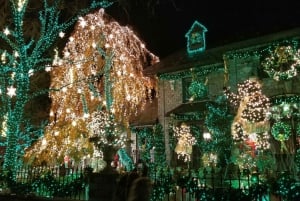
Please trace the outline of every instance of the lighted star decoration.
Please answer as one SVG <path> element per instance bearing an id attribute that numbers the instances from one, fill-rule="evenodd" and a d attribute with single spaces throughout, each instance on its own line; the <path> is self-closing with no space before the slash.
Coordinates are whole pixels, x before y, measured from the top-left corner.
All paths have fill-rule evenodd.
<path id="1" fill-rule="evenodd" d="M 7 88 L 7 95 L 11 97 L 16 96 L 16 88 L 12 86 L 8 87 Z"/>
<path id="2" fill-rule="evenodd" d="M 7 28 L 5 28 L 3 32 L 5 35 L 9 35 L 10 34 L 10 30 Z"/>
<path id="3" fill-rule="evenodd" d="M 175 137 L 176 137 L 178 142 L 177 143 L 175 150 L 178 156 L 178 158 L 184 158 L 182 159 L 186 162 L 189 162 L 191 159 L 192 150 L 192 146 L 196 144 L 196 140 L 194 136 L 191 133 L 190 126 L 187 125 L 183 123 L 180 127 L 173 127 Z"/>

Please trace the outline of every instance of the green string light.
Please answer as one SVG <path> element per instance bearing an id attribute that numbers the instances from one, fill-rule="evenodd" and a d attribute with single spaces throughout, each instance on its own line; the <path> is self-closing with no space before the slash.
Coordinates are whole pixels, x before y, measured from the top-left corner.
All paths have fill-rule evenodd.
<path id="1" fill-rule="evenodd" d="M 47 69 L 44 67 L 53 61 L 49 52 L 59 37 L 59 33 L 66 31 L 69 28 L 77 21 L 79 15 L 83 15 L 91 11 L 96 7 L 101 6 L 110 6 L 111 4 L 106 1 L 93 1 L 92 5 L 87 8 L 79 10 L 77 14 L 66 21 L 62 22 L 59 5 L 60 1 L 56 0 L 48 4 L 47 0 L 43 1 L 44 8 L 39 11 L 38 17 L 40 24 L 40 31 L 39 38 L 33 39 L 26 38 L 24 31 L 24 21 L 26 17 L 27 7 L 29 0 L 22 1 L 9 1 L 11 7 L 12 22 L 4 30 L 0 32 L 0 38 L 3 43 L 2 47 L 8 47 L 7 50 L 0 48 L 1 60 L 0 62 L 1 102 L 0 112 L 1 116 L 7 115 L 6 125 L 7 124 L 5 141 L 6 151 L 4 157 L 3 169 L 15 171 L 18 166 L 23 162 L 18 160 L 23 157 L 24 152 L 24 148 L 28 147 L 32 142 L 31 138 L 33 133 L 40 134 L 39 130 L 44 128 L 35 128 L 29 124 L 26 118 L 25 109 L 32 99 L 40 95 L 46 95 L 50 90 L 40 89 L 32 91 L 31 76 L 39 72 L 43 72 Z M 25 127 L 35 129 L 29 132 Z"/>
<path id="2" fill-rule="evenodd" d="M 208 89 L 206 85 L 203 83 L 199 81 L 193 81 L 188 88 L 189 95 L 190 94 L 193 98 L 194 99 L 199 99 L 204 98 L 206 97 L 208 93 Z"/>
<path id="3" fill-rule="evenodd" d="M 297 68 L 299 68 L 300 64 L 300 56 L 296 48 L 291 46 L 277 46 L 273 52 L 271 52 L 269 57 L 267 57 L 261 62 L 262 68 L 269 76 L 270 77 L 277 81 L 282 80 L 287 80 L 297 76 Z"/>
<path id="4" fill-rule="evenodd" d="M 280 121 L 275 123 L 274 124 L 271 129 L 271 132 L 274 138 L 279 141 L 284 141 L 288 140 L 291 134 L 291 126 L 288 124 Z"/>
<path id="5" fill-rule="evenodd" d="M 165 73 L 158 75 L 159 79 L 162 80 L 176 80 L 185 78 L 189 78 L 193 76 L 200 77 L 205 76 L 213 72 L 219 72 L 217 71 L 224 72 L 224 64 L 222 63 L 223 64 L 217 63 L 219 64 L 215 64 L 203 66 L 196 66 L 190 69 L 174 73 Z"/>
<path id="6" fill-rule="evenodd" d="M 267 54 L 269 54 L 277 47 L 283 45 L 290 45 L 294 47 L 298 47 L 298 45 L 299 41 L 295 40 L 279 40 L 281 41 L 277 41 L 270 43 L 266 44 L 260 47 L 254 47 L 248 50 L 242 49 L 243 50 L 238 50 L 227 52 L 224 56 L 225 59 L 242 59 L 252 57 L 262 58 L 263 57 Z"/>

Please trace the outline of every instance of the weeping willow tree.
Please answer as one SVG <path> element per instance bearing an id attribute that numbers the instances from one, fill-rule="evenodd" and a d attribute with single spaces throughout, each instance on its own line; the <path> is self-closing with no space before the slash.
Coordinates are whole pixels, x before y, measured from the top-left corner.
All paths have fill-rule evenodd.
<path id="1" fill-rule="evenodd" d="M 34 127 L 30 119 L 30 115 L 26 115 L 25 111 L 30 101 L 42 95 L 48 93 L 48 89 L 38 89 L 33 87 L 34 78 L 42 72 L 46 72 L 48 64 L 52 62 L 54 56 L 49 53 L 59 38 L 60 34 L 69 29 L 76 21 L 78 17 L 98 7 L 106 7 L 112 5 L 106 1 L 93 2 L 88 7 L 78 11 L 78 13 L 64 21 L 60 11 L 61 1 L 57 0 L 48 1 L 44 0 L 42 8 L 38 13 L 38 24 L 39 29 L 35 37 L 28 37 L 25 32 L 28 28 L 25 25 L 26 18 L 32 14 L 28 6 L 31 1 L 27 0 L 8 0 L 10 11 L 10 15 L 11 19 L 7 20 L 8 24 L 4 25 L 3 30 L 0 34 L 1 44 L 0 53 L 1 57 L 0 70 L 0 91 L 1 95 L 0 106 L 0 113 L 2 118 L 1 135 L 1 145 L 6 148 L 4 159 L 3 169 L 15 172 L 24 153 L 24 149 L 31 144 L 31 142 L 43 133 L 42 127 Z"/>
<path id="2" fill-rule="evenodd" d="M 78 162 L 83 158 L 93 156 L 93 148 L 107 149 L 106 145 L 121 148 L 123 143 L 117 140 L 126 140 L 127 136 L 123 137 L 128 129 L 130 119 L 138 114 L 153 97 L 152 92 L 156 85 L 156 79 L 144 76 L 142 72 L 144 68 L 158 62 L 158 57 L 151 53 L 131 29 L 126 26 L 122 26 L 103 10 L 102 8 L 79 18 L 63 51 L 63 57 L 56 56 L 52 65 L 60 67 L 51 67 L 51 90 L 50 95 L 52 102 L 50 109 L 50 121 L 45 130 L 45 135 L 33 146 L 26 153 L 26 158 L 37 165 L 45 161 L 49 164 L 57 165 L 57 163 L 61 163 L 66 155 Z M 90 139 L 96 146 L 91 146 Z"/>

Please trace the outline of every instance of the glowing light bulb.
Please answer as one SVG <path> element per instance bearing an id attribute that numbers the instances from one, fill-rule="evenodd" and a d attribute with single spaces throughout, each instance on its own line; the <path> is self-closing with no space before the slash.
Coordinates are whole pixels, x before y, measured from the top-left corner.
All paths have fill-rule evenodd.
<path id="1" fill-rule="evenodd" d="M 9 29 L 7 28 L 5 28 L 3 32 L 5 35 L 9 35 L 10 33 Z"/>
<path id="2" fill-rule="evenodd" d="M 16 95 L 16 88 L 12 86 L 11 86 L 7 88 L 7 95 L 11 97 L 12 97 Z"/>

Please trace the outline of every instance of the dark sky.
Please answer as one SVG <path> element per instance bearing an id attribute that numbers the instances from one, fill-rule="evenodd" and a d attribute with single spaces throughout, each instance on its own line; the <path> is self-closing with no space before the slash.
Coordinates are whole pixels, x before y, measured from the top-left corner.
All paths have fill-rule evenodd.
<path id="1" fill-rule="evenodd" d="M 185 34 L 189 29 L 195 20 L 203 24 L 208 30 L 206 34 L 207 48 L 224 45 L 224 44 L 236 41 L 243 40 L 263 35 L 293 28 L 300 27 L 300 0 L 282 0 L 278 2 L 278 0 L 253 0 L 251 1 L 241 0 L 237 2 L 228 0 L 167 0 L 143 0 L 134 2 L 136 3 L 125 9 L 120 7 L 117 3 L 106 11 L 123 25 L 131 26 L 140 37 L 146 44 L 147 48 L 157 55 L 162 58 L 180 49 L 185 48 L 186 41 Z M 148 1 L 157 3 L 149 9 L 149 5 L 145 5 Z"/>

